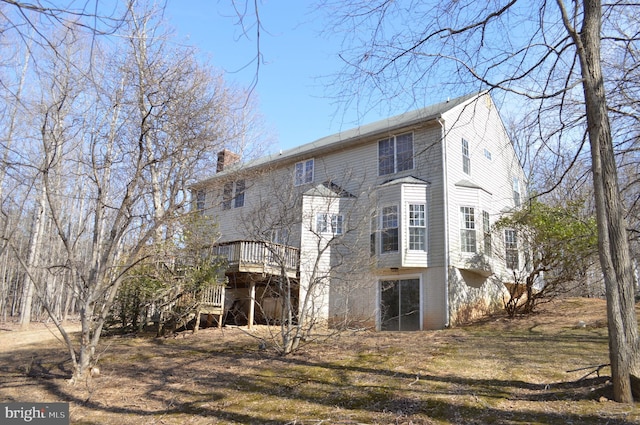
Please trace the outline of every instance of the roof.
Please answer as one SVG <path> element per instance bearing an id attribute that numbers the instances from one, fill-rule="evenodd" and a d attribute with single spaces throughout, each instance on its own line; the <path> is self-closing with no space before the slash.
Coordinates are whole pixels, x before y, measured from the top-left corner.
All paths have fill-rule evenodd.
<path id="1" fill-rule="evenodd" d="M 473 189 L 477 189 L 482 190 L 489 194 L 490 195 L 492 195 L 492 193 L 486 189 L 479 185 L 468 180 L 464 179 L 455 183 L 455 186 L 468 188 Z"/>
<path id="2" fill-rule="evenodd" d="M 413 176 L 405 176 L 407 177 L 398 178 L 389 180 L 381 184 L 380 187 L 384 187 L 393 185 L 398 184 L 411 184 L 430 185 L 430 183 L 429 182 L 422 179 L 417 178 Z"/>
<path id="3" fill-rule="evenodd" d="M 327 197 L 344 198 L 355 198 L 355 196 L 344 189 L 338 185 L 329 181 L 325 182 L 320 184 L 313 187 L 305 192 L 304 191 L 304 195 L 313 196 Z"/>
<path id="4" fill-rule="evenodd" d="M 390 132 L 400 128 L 438 119 L 446 112 L 482 94 L 476 92 L 459 97 L 381 120 L 331 135 L 306 144 L 244 163 L 240 162 L 229 167 L 206 180 L 199 182 L 200 185 L 219 176 L 232 173 L 241 169 L 248 169 L 258 167 L 270 163 L 292 160 L 298 158 L 302 159 L 305 157 L 309 158 L 318 151 L 335 149 L 366 137 L 385 132 Z"/>

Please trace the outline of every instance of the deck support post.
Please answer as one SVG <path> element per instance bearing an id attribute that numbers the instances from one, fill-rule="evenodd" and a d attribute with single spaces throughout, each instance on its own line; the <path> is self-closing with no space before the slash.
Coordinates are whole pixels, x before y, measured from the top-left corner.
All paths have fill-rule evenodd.
<path id="1" fill-rule="evenodd" d="M 251 281 L 250 284 L 250 290 L 249 295 L 250 299 L 248 317 L 248 329 L 252 329 L 255 313 L 256 291 L 256 286 L 255 282 Z"/>

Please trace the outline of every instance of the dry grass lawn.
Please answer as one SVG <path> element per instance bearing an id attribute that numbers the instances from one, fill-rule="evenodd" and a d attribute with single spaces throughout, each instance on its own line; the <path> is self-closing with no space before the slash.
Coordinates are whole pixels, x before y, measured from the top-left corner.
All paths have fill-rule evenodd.
<path id="1" fill-rule="evenodd" d="M 183 333 L 174 338 L 154 338 L 150 336 L 118 336 L 103 338 L 98 363 L 102 374 L 81 384 L 69 385 L 70 363 L 63 347 L 54 340 L 31 343 L 28 333 L 0 329 L 0 401 L 69 401 L 72 424 L 509 424 L 640 424 L 640 408 L 610 401 L 609 367 L 602 368 L 599 375 L 593 372 L 597 366 L 608 363 L 605 304 L 603 300 L 571 299 L 544 306 L 544 311 L 532 317 L 512 320 L 499 316 L 472 325 L 440 331 L 405 333 L 349 332 L 322 342 L 307 344 L 300 353 L 283 358 L 259 347 L 259 339 L 267 330 L 261 326 L 251 334 L 238 328 L 204 329 L 197 334 Z"/>

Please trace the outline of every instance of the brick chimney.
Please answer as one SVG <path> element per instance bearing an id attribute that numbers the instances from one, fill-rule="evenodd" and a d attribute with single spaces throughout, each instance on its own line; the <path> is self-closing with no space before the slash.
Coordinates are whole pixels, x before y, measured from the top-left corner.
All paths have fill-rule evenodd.
<path id="1" fill-rule="evenodd" d="M 221 172 L 229 166 L 239 161 L 240 159 L 240 155 L 236 154 L 231 151 L 227 149 L 224 149 L 217 154 L 217 165 L 216 172 Z"/>

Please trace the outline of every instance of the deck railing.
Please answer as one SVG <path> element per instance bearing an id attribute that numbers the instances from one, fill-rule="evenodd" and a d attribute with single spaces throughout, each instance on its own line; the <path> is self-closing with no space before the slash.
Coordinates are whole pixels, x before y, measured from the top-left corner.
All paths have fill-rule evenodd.
<path id="1" fill-rule="evenodd" d="M 296 271 L 298 267 L 299 257 L 298 249 L 290 246 L 280 244 L 257 241 L 236 241 L 218 244 L 212 247 L 213 254 L 224 258 L 228 261 L 228 265 L 232 267 L 237 267 L 241 270 L 247 266 L 259 266 L 265 269 L 280 270 L 284 267 L 287 272 Z"/>

